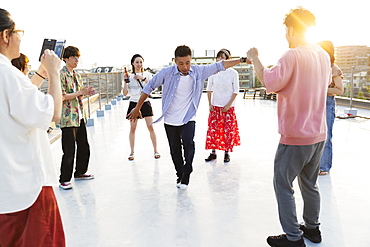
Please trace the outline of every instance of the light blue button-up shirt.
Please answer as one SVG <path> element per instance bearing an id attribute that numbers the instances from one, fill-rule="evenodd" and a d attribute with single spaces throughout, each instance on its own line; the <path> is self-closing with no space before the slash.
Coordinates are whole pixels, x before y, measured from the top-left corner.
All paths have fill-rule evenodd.
<path id="1" fill-rule="evenodd" d="M 176 65 L 171 66 L 161 70 L 150 80 L 143 90 L 144 93 L 149 95 L 153 90 L 162 85 L 162 115 L 154 123 L 158 122 L 165 116 L 170 105 L 173 99 L 178 86 L 180 80 L 181 74 Z M 184 124 L 188 123 L 190 119 L 194 117 L 198 108 L 202 93 L 204 85 L 205 80 L 210 76 L 219 72 L 225 70 L 222 61 L 209 65 L 191 65 L 190 69 L 189 74 L 193 81 L 193 90 L 192 103 L 190 107 L 183 120 Z"/>

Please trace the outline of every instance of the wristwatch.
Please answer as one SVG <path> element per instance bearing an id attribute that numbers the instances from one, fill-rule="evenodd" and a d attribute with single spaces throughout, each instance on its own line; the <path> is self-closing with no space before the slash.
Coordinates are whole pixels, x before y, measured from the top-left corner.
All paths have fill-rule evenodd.
<path id="1" fill-rule="evenodd" d="M 240 60 L 241 63 L 245 63 L 247 60 L 247 58 L 245 57 L 241 57 Z"/>

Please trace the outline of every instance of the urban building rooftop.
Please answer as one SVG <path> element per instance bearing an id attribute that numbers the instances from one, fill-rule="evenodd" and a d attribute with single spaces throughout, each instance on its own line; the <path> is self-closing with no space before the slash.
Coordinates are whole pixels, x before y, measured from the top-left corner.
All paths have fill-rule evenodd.
<path id="1" fill-rule="evenodd" d="M 74 186 L 72 190 L 62 190 L 56 186 L 55 190 L 64 224 L 67 242 L 67 246 L 76 247 L 119 247 L 123 246 L 136 247 L 242 247 L 266 247 L 266 236 L 283 234 L 278 220 L 277 207 L 272 183 L 274 155 L 278 144 L 276 102 L 271 100 L 244 99 L 241 93 L 236 100 L 236 113 L 238 120 L 241 138 L 241 146 L 235 147 L 229 163 L 223 163 L 222 152 L 218 151 L 218 160 L 207 164 L 204 160 L 210 152 L 204 149 L 207 126 L 208 109 L 207 96 L 203 95 L 197 116 L 195 140 L 196 150 L 190 183 L 187 190 L 176 189 L 176 178 L 162 121 L 155 126 L 161 159 L 155 160 L 148 132 L 143 120 L 139 120 L 136 139 L 135 161 L 127 160 L 130 151 L 128 137 L 130 123 L 125 118 L 128 105 L 128 100 L 119 101 L 101 117 L 93 116 L 96 125 L 87 128 L 91 151 L 89 173 L 95 174 L 95 179 L 87 181 L 72 181 Z M 314 244 L 305 239 L 307 247 L 340 247 L 369 246 L 367 224 L 370 219 L 368 212 L 370 201 L 368 189 L 370 185 L 370 168 L 368 159 L 370 132 L 369 120 L 365 118 L 351 118 L 349 119 L 336 119 L 334 125 L 333 142 L 334 154 L 333 167 L 329 175 L 319 177 L 318 183 L 321 191 L 321 229 L 324 241 L 320 244 Z M 55 161 L 55 168 L 59 170 L 62 153 L 60 139 L 51 144 Z M 302 220 L 302 200 L 296 181 L 294 185 L 299 220 Z M 155 117 L 159 117 L 161 112 L 161 99 L 151 99 Z M 359 109 L 358 115 L 370 118 L 370 111 Z M 338 113 L 343 112 L 343 107 L 339 107 Z"/>

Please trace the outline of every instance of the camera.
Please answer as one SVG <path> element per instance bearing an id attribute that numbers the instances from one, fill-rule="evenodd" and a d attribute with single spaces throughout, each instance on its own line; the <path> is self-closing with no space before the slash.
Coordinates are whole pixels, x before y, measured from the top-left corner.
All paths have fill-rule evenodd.
<path id="1" fill-rule="evenodd" d="M 46 39 L 44 39 L 41 51 L 39 58 L 39 61 L 41 61 L 41 58 L 43 54 L 46 49 L 53 50 L 58 57 L 61 58 L 62 58 L 63 53 L 66 40 L 47 39 Z"/>

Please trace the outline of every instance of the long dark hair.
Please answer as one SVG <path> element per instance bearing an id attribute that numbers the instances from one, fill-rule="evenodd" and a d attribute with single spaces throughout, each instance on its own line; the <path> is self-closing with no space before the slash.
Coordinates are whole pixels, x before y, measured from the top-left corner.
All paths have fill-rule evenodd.
<path id="1" fill-rule="evenodd" d="M 1 32 L 5 30 L 10 29 L 10 31 L 14 31 L 15 27 L 15 23 L 12 19 L 9 12 L 4 9 L 1 9 L 0 7 L 0 32 Z"/>
<path id="2" fill-rule="evenodd" d="M 135 68 L 133 64 L 136 58 L 140 57 L 144 62 L 144 58 L 139 54 L 135 54 L 131 59 L 132 71 L 133 74 L 137 74 L 135 72 Z M 144 72 L 144 68 L 141 68 L 142 71 L 140 72 Z"/>

